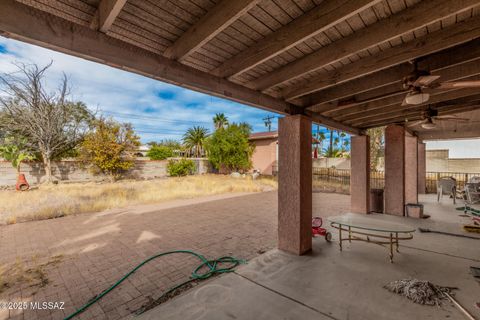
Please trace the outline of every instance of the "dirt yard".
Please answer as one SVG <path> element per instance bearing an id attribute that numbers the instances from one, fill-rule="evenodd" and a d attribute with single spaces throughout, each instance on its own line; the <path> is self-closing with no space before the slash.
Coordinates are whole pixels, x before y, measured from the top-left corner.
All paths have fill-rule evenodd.
<path id="1" fill-rule="evenodd" d="M 0 319 L 62 319 L 117 280 L 138 263 L 156 253 L 169 250 L 184 249 L 194 250 L 210 258 L 231 255 L 245 259 L 250 259 L 276 246 L 277 236 L 277 193 L 273 191 L 260 193 L 217 195 L 194 199 L 169 201 L 161 204 L 136 206 L 111 210 L 100 213 L 70 216 L 59 219 L 36 221 L 0 226 L 0 261 L 2 276 L 0 280 L 0 301 L 64 302 L 65 310 L 20 311 L 0 310 Z M 186 256 L 178 256 L 170 258 L 159 259 L 145 266 L 106 297 L 83 314 L 79 319 L 119 319 L 127 317 L 150 301 L 159 297 L 163 291 L 187 279 L 199 261 Z M 314 193 L 314 215 L 324 216 L 333 215 L 348 211 L 350 197 L 337 194 Z"/>

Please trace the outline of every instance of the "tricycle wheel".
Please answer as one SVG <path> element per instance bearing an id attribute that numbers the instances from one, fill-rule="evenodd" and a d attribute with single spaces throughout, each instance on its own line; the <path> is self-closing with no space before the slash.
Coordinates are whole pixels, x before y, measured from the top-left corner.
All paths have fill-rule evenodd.
<path id="1" fill-rule="evenodd" d="M 325 239 L 327 242 L 331 242 L 332 238 L 332 234 L 329 232 L 328 231 L 325 235 Z"/>

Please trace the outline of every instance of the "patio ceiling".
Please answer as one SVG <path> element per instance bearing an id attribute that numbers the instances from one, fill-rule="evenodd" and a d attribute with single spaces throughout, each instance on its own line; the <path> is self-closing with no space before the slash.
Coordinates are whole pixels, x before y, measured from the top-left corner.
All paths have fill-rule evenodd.
<path id="1" fill-rule="evenodd" d="M 420 119 L 429 107 L 444 115 L 480 109 L 479 88 L 442 90 L 426 89 L 431 95 L 427 105 L 401 105 L 407 91 L 402 87 L 402 79 L 413 70 L 412 60 L 416 60 L 419 68 L 440 76 L 441 81 L 480 80 L 480 0 L 234 0 L 17 0 L 1 0 L 0 5 L 0 35 L 50 48 L 185 87 L 283 114 L 305 114 L 318 123 L 354 134 L 359 134 L 367 128 Z M 471 132 L 475 124 L 464 123 L 458 128 Z"/>

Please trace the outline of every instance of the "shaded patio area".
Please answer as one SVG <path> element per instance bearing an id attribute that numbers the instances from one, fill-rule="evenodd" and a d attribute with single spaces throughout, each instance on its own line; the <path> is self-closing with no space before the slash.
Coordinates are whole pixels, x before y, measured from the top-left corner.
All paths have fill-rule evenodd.
<path id="1" fill-rule="evenodd" d="M 427 280 L 439 285 L 457 287 L 456 299 L 477 318 L 480 314 L 473 304 L 478 301 L 479 284 L 470 273 L 469 266 L 480 266 L 480 252 L 477 240 L 436 234 L 416 232 L 412 241 L 400 243 L 400 253 L 396 254 L 394 264 L 389 263 L 386 249 L 372 244 L 355 242 L 351 244 L 345 242 L 343 251 L 339 252 L 338 243 L 326 243 L 321 237 L 314 240 L 312 253 L 302 256 L 294 256 L 278 250 L 272 250 L 256 258 L 233 273 L 211 281 L 143 315 L 142 320 L 163 318 L 174 319 L 336 319 L 464 319 L 463 315 L 448 302 L 439 307 L 417 305 L 405 298 L 386 291 L 383 286 L 392 281 L 407 278 Z M 431 218 L 422 220 L 386 215 L 357 215 L 363 219 L 374 219 L 400 223 L 462 234 L 462 223 L 468 223 L 468 218 L 460 216 L 463 211 L 457 211 L 449 198 L 437 203 L 434 195 L 424 195 L 419 198 Z M 334 233 L 334 239 L 338 239 L 338 235 Z"/>

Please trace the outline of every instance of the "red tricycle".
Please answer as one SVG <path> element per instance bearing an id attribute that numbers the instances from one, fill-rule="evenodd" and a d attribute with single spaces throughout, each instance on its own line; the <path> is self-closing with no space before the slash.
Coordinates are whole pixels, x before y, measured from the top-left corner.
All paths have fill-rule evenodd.
<path id="1" fill-rule="evenodd" d="M 323 221 L 321 217 L 316 217 L 312 218 L 312 235 L 313 237 L 320 236 L 324 236 L 326 241 L 329 242 L 332 240 L 332 234 L 326 230 L 327 229 L 321 227 L 323 223 Z"/>

